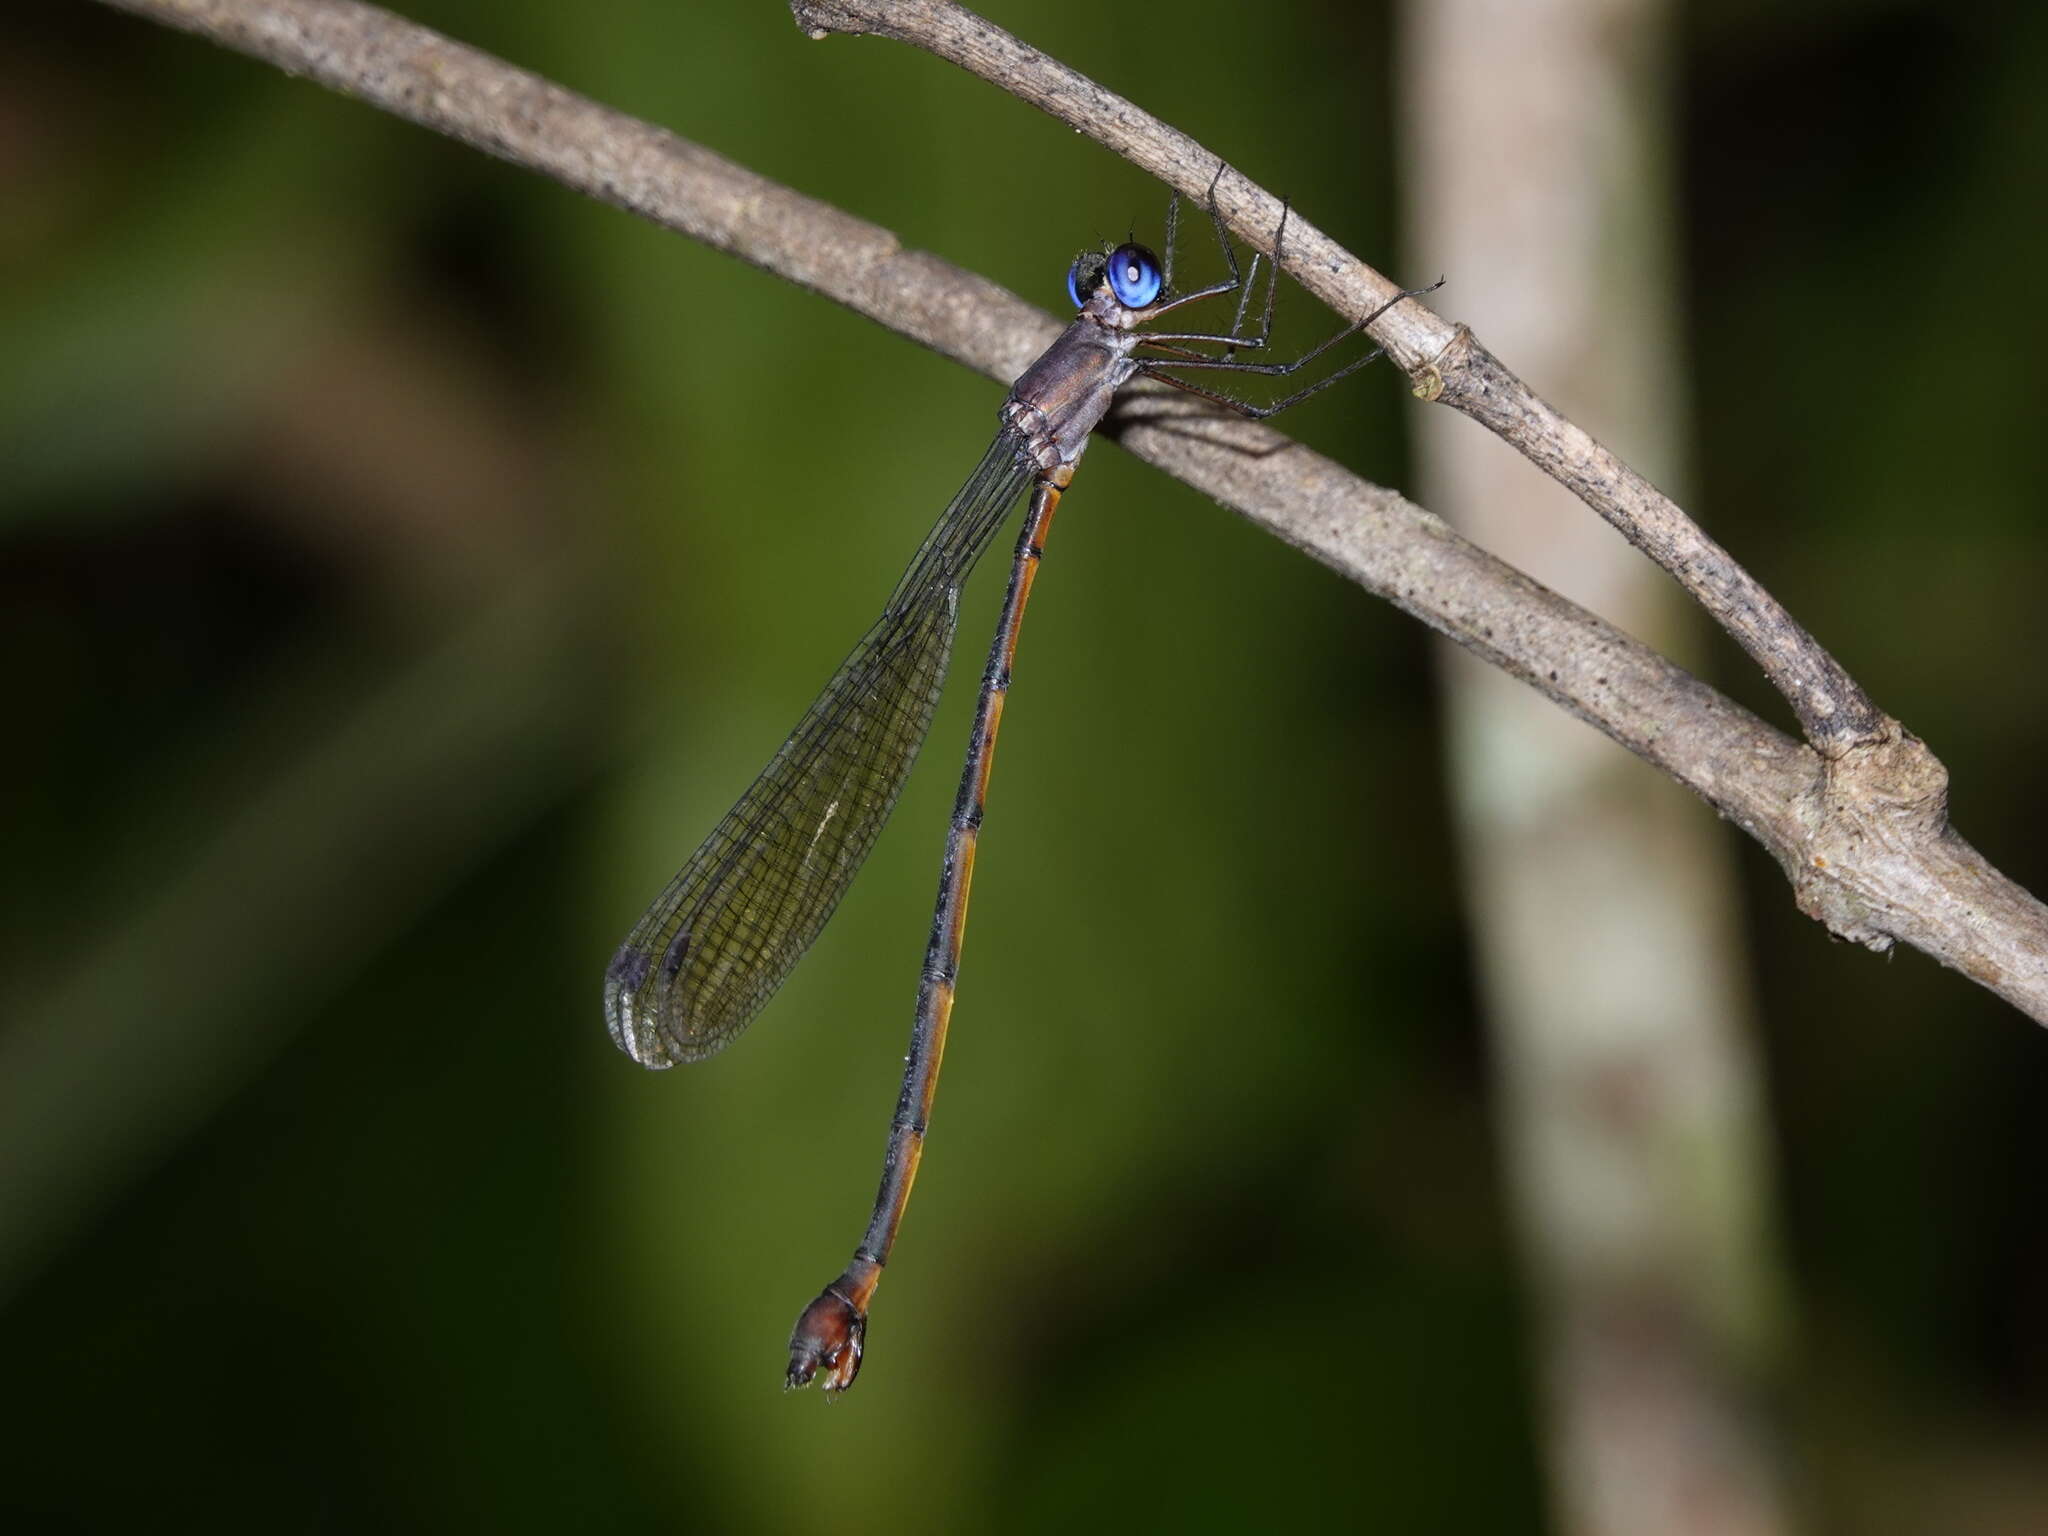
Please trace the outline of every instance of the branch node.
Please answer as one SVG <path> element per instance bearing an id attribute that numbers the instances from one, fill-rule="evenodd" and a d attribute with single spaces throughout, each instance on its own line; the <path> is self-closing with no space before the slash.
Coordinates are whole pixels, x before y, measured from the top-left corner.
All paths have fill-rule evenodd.
<path id="1" fill-rule="evenodd" d="M 1884 953 L 1900 938 L 1901 893 L 1914 890 L 1938 845 L 1948 838 L 1948 771 L 1925 744 L 1889 717 L 1883 717 L 1881 733 L 1835 756 L 1821 756 L 1821 772 L 1794 804 L 1794 816 L 1803 829 L 1798 867 L 1790 871 L 1799 908 L 1838 937 Z"/>
<path id="2" fill-rule="evenodd" d="M 1409 371 L 1417 383 L 1417 395 L 1434 403 L 1443 403 L 1471 414 L 1469 407 L 1473 399 L 1486 393 L 1484 372 L 1474 367 L 1475 357 L 1491 358 L 1480 345 L 1470 327 L 1461 321 L 1452 329 L 1449 338 L 1433 357 L 1419 363 Z M 1423 388 L 1432 390 L 1425 396 Z"/>
<path id="3" fill-rule="evenodd" d="M 862 36 L 866 30 L 841 7 L 816 0 L 791 0 L 790 9 L 795 24 L 811 41 L 822 41 L 835 34 Z"/>

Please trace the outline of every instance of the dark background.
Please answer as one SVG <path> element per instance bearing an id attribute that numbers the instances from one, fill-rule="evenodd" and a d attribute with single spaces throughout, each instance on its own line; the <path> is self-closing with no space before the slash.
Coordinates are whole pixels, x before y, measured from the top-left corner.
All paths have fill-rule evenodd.
<path id="1" fill-rule="evenodd" d="M 608 1044 L 598 984 L 615 941 L 777 743 L 988 438 L 1001 391 L 800 290 L 245 58 L 93 6 L 33 0 L 0 23 L 0 629 L 7 659 L 0 994 L 0 1522 L 12 1529 L 941 1530 L 1093 1526 L 1512 1531 L 1543 1525 L 1524 1293 L 1510 1241 L 1445 807 L 1429 641 L 1422 630 L 1177 485 L 1099 445 L 1066 504 L 1033 610 L 990 810 L 959 1012 L 933 1141 L 856 1391 L 836 1407 L 778 1390 L 788 1323 L 851 1248 L 874 1188 L 975 662 L 963 661 L 924 767 L 840 918 L 745 1042 L 706 1068 L 649 1076 Z M 1696 476 L 1688 504 L 1951 768 L 1960 829 L 2023 884 L 2048 890 L 2042 822 L 2042 167 L 2048 147 L 2048 12 L 2025 6 L 1731 0 L 1689 8 L 1672 40 Z M 1832 945 L 1748 844 L 1742 852 L 1790 1297 L 1779 1421 L 1799 1505 L 1815 1530 L 2018 1531 L 2048 1528 L 2047 1040 L 2009 1008 L 1923 958 Z M 806 43 L 778 3 L 432 3 L 406 14 L 678 132 L 1056 308 L 1073 250 L 1104 236 L 1157 236 L 1164 192 L 1070 131 L 931 58 L 873 39 Z M 1046 0 L 991 15 L 1216 149 L 1371 261 L 1396 264 L 1390 17 L 1373 4 L 1127 8 Z M 1289 428 L 1373 478 L 1403 485 L 1404 381 L 1384 370 L 1303 410 Z M 1723 644 L 1703 670 L 1755 709 L 1786 716 Z M 961 633 L 977 654 L 994 583 L 985 574 Z M 1329 318 L 1293 294 L 1288 334 L 1312 340 Z"/>

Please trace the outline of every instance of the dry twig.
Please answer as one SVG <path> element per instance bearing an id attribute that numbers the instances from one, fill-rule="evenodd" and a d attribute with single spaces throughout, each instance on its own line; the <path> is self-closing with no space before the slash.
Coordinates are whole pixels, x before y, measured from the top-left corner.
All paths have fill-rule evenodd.
<path id="1" fill-rule="evenodd" d="M 1244 515 L 1523 680 L 1695 791 L 1764 844 L 1789 872 L 1801 907 L 1839 936 L 1882 950 L 1908 942 L 2048 1023 L 2048 909 L 1995 869 L 1947 826 L 1945 770 L 1920 741 L 1883 714 L 1778 603 L 1655 488 L 1532 392 L 1466 332 L 1411 302 L 1387 314 L 1372 330 L 1426 398 L 1452 405 L 1507 439 L 1673 574 L 1750 653 L 1795 710 L 1808 744 L 1795 743 L 1652 651 L 1461 539 L 1428 513 L 1255 424 L 1220 419 L 1197 402 L 1138 393 L 1108 429 L 1129 450 Z M 109 4 L 215 40 L 529 168 L 784 276 L 1006 383 L 1049 341 L 1055 322 L 991 283 L 901 246 L 886 232 L 766 180 L 700 147 L 374 7 L 345 0 L 105 0 Z M 797 3 L 792 10 L 809 33 L 870 32 L 923 46 L 1039 105 L 1191 197 L 1207 188 L 1219 157 L 958 6 L 935 0 Z M 1297 216 L 1289 222 L 1287 272 L 1341 314 L 1360 319 L 1397 288 Z M 1228 225 L 1254 245 L 1269 244 L 1279 201 L 1241 177 L 1225 176 L 1218 197 Z"/>

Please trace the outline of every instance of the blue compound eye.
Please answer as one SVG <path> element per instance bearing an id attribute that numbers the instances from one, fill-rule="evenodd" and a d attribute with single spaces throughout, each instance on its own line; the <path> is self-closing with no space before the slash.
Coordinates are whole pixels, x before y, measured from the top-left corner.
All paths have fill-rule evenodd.
<path id="1" fill-rule="evenodd" d="M 1110 286 L 1117 301 L 1126 308 L 1141 309 L 1151 304 L 1160 294 L 1164 280 L 1158 260 L 1150 250 L 1132 242 L 1117 247 L 1108 258 L 1107 271 Z"/>
<path id="2" fill-rule="evenodd" d="M 1085 295 L 1082 289 L 1083 268 L 1090 258 L 1084 255 L 1076 258 L 1069 270 L 1066 280 L 1067 291 L 1074 308 L 1078 310 L 1084 307 Z"/>

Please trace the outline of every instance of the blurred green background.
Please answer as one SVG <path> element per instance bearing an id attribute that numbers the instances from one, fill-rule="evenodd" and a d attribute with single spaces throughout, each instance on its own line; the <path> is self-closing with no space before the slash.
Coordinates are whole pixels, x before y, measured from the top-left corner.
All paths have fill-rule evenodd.
<path id="1" fill-rule="evenodd" d="M 617 938 L 780 740 L 987 440 L 1001 391 L 821 301 L 610 209 L 253 62 L 95 6 L 28 0 L 0 26 L 0 606 L 9 675 L 0 1056 L 0 1525 L 42 1529 L 931 1531 L 1095 1526 L 1507 1531 L 1542 1527 L 1525 1305 L 1506 1222 L 1445 812 L 1428 639 L 1417 626 L 1105 445 L 1068 498 L 1033 610 L 990 810 L 962 993 L 933 1141 L 856 1391 L 835 1408 L 778 1389 L 789 1322 L 851 1248 L 874 1189 L 975 666 L 969 658 L 894 824 L 832 929 L 744 1042 L 705 1068 L 646 1075 L 606 1040 L 598 984 Z M 1952 769 L 1958 826 L 2023 884 L 2047 890 L 2041 392 L 2048 30 L 2041 8 L 1902 0 L 1727 1 L 1690 8 L 1673 40 L 1698 494 L 1691 507 Z M 1833 946 L 1743 845 L 1796 1326 L 1779 1413 L 1799 1499 L 1815 1529 L 2028 1530 L 2048 1524 L 2048 1044 L 2034 1025 L 1930 961 Z M 1103 236 L 1157 233 L 1163 190 L 1064 128 L 937 61 L 882 41 L 805 42 L 778 2 L 420 0 L 406 14 L 682 134 L 1056 309 L 1072 251 Z M 1396 250 L 1389 17 L 1378 4 L 1111 6 L 1047 0 L 989 14 L 1215 148 L 1371 261 Z M 1386 369 L 1290 417 L 1289 429 L 1376 479 L 1403 485 L 1404 382 Z M 1724 644 L 1703 670 L 1773 720 L 1786 715 Z M 984 571 L 961 647 L 976 656 L 998 579 Z M 1313 339 L 1329 318 L 1295 295 L 1289 334 Z"/>

